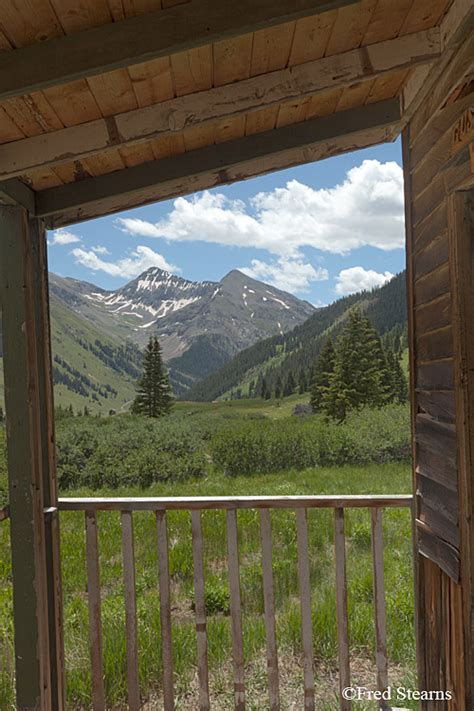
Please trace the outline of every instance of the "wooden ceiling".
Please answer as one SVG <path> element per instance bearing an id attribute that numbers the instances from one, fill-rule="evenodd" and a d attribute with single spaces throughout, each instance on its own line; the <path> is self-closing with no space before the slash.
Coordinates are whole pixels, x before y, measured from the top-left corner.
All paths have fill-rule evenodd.
<path id="1" fill-rule="evenodd" d="M 267 27 L 247 0 L 0 0 L 0 143 L 0 194 L 20 194 L 27 185 L 32 191 L 38 215 L 46 217 L 51 227 L 184 193 L 395 138 L 420 86 L 442 52 L 444 39 L 440 23 L 445 22 L 452 0 L 340 0 L 321 2 L 263 0 L 273 24 Z M 149 25 L 156 37 L 170 27 L 186 27 L 188 49 L 180 49 L 180 42 L 164 43 L 151 60 L 142 62 L 139 45 L 130 51 L 131 60 L 113 58 L 114 37 L 103 33 L 104 44 L 96 50 L 104 67 L 119 67 L 102 73 L 80 43 L 92 28 L 102 28 L 101 33 L 127 25 L 127 18 L 133 18 L 142 31 Z M 203 12 L 210 18 L 209 27 L 202 26 L 216 41 L 205 43 L 201 36 L 192 41 Z M 224 32 L 213 32 L 213 11 Z M 399 98 L 406 90 L 409 95 L 401 109 Z M 235 18 L 228 28 L 224 9 Z M 256 31 L 240 33 L 251 26 L 254 15 Z M 28 88 L 29 75 L 38 76 Z M 18 65 L 19 89 L 14 84 Z M 112 183 L 99 177 L 113 175 Z M 68 73 L 69 57 L 74 68 Z M 279 23 L 278 18 L 296 18 Z"/>

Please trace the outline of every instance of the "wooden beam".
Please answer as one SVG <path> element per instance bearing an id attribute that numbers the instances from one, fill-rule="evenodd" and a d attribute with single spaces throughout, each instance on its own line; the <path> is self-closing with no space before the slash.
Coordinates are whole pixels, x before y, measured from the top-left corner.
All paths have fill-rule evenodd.
<path id="1" fill-rule="evenodd" d="M 457 50 L 465 39 L 472 31 L 474 24 L 474 6 L 471 0 L 454 0 L 448 12 L 443 19 L 440 26 L 440 38 L 442 55 L 439 61 L 419 67 L 412 73 L 403 90 L 401 96 L 403 119 L 405 124 L 408 122 L 436 86 L 442 76 L 446 73 L 446 69 L 455 56 Z M 469 55 L 467 51 L 466 61 L 472 60 L 472 43 Z M 468 72 L 468 65 L 464 69 Z"/>
<path id="2" fill-rule="evenodd" d="M 13 206 L 20 206 L 26 209 L 30 214 L 34 214 L 35 208 L 35 193 L 30 187 L 17 178 L 6 180 L 0 183 L 0 205 Z"/>
<path id="3" fill-rule="evenodd" d="M 0 298 L 3 320 L 3 343 L 10 509 L 16 672 L 16 703 L 18 709 L 65 709 L 64 694 L 60 579 L 59 572 L 59 536 L 56 516 L 46 517 L 44 511 L 57 503 L 54 456 L 53 410 L 49 338 L 44 226 L 20 207 L 0 206 Z"/>
<path id="4" fill-rule="evenodd" d="M 357 0 L 257 0 L 241 0 L 237 8 L 232 0 L 196 0 L 190 3 L 176 6 L 160 11 L 147 13 L 93 28 L 0 54 L 0 101 L 105 72 L 158 58 L 254 31 L 353 4 Z"/>
<path id="5" fill-rule="evenodd" d="M 388 139 L 392 131 L 396 131 L 400 117 L 400 107 L 397 99 L 391 99 L 367 106 L 340 112 L 332 115 L 245 137 L 214 146 L 210 146 L 167 159 L 153 161 L 105 175 L 41 191 L 36 194 L 36 215 L 49 218 L 49 226 L 54 227 L 129 207 L 128 198 L 133 204 L 148 202 L 165 199 L 215 185 L 245 179 L 249 173 L 247 164 L 257 160 L 278 159 L 267 167 L 263 162 L 258 169 L 260 173 L 318 159 L 317 148 L 324 145 L 323 157 L 339 153 L 339 140 L 346 151 L 356 149 L 360 144 L 354 137 L 360 134 L 367 135 L 369 143 Z M 370 133 L 382 129 L 383 133 Z"/>
<path id="6" fill-rule="evenodd" d="M 152 106 L 134 110 L 105 119 L 101 119 L 0 145 L 0 179 L 5 180 L 32 170 L 54 165 L 69 160 L 79 160 L 115 146 L 131 145 L 154 139 L 168 137 L 187 128 L 202 126 L 307 96 L 312 96 L 333 89 L 376 78 L 432 61 L 440 55 L 440 30 L 435 28 L 368 46 L 234 83 L 162 102 Z"/>

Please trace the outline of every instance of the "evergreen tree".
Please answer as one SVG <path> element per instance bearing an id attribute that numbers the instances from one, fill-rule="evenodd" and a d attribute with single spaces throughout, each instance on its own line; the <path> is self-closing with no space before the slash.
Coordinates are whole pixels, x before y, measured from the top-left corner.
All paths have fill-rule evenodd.
<path id="1" fill-rule="evenodd" d="M 280 373 L 277 377 L 276 381 L 275 390 L 275 397 L 276 399 L 280 399 L 283 395 L 283 385 L 281 376 Z"/>
<path id="2" fill-rule="evenodd" d="M 169 413 L 172 405 L 172 399 L 171 390 L 167 373 L 162 362 L 161 349 L 157 338 L 151 337 L 145 351 L 143 359 L 143 373 L 137 384 L 137 394 L 132 407 L 132 412 L 136 414 L 141 414 L 150 417 L 159 417 Z"/>
<path id="3" fill-rule="evenodd" d="M 300 372 L 298 382 L 298 388 L 299 394 L 304 394 L 307 390 L 307 383 L 306 374 L 304 369 L 301 369 Z"/>
<path id="4" fill-rule="evenodd" d="M 349 410 L 358 408 L 366 405 L 381 406 L 390 399 L 390 375 L 379 335 L 367 318 L 363 318 L 357 310 L 351 313 L 336 346 L 336 353 L 333 372 L 330 378 L 330 384 L 322 399 L 322 409 L 330 416 L 340 421 L 344 420 Z"/>
<path id="5" fill-rule="evenodd" d="M 269 399 L 266 397 L 268 390 L 267 381 L 265 377 L 262 376 L 262 378 L 260 386 L 260 397 L 263 399 Z"/>
<path id="6" fill-rule="evenodd" d="M 294 393 L 296 386 L 296 385 L 292 371 L 290 370 L 288 373 L 286 381 L 284 386 L 283 391 L 284 396 L 288 396 Z"/>
<path id="7" fill-rule="evenodd" d="M 323 398 L 330 384 L 330 377 L 334 370 L 335 354 L 334 344 L 331 337 L 329 336 L 313 368 L 313 376 L 311 382 L 311 396 L 310 403 L 314 413 L 320 410 Z"/>

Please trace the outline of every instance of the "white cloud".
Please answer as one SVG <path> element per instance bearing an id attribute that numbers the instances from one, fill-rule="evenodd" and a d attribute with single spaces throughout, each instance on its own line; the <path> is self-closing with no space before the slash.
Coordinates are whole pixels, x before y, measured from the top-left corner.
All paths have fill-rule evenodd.
<path id="1" fill-rule="evenodd" d="M 99 254 L 106 255 L 110 254 L 110 251 L 104 246 L 98 245 L 96 246 L 92 246 L 91 249 L 94 253 Z"/>
<path id="2" fill-rule="evenodd" d="M 75 234 L 68 231 L 61 229 L 57 229 L 59 230 L 54 231 L 51 238 L 47 241 L 50 246 L 62 246 L 74 243 L 81 242 L 81 237 Z"/>
<path id="3" fill-rule="evenodd" d="M 167 216 L 155 224 L 134 218 L 119 218 L 117 222 L 124 231 L 137 236 L 161 238 L 170 241 L 201 241 L 231 246 L 260 248 L 283 258 L 301 258 L 301 248 L 309 246 L 329 252 L 343 254 L 362 246 L 371 246 L 384 250 L 391 250 L 404 247 L 403 172 L 396 162 L 381 163 L 377 160 L 365 160 L 362 164 L 349 170 L 344 181 L 332 188 L 316 190 L 295 180 L 288 182 L 285 188 L 277 188 L 270 192 L 258 194 L 246 204 L 239 200 L 230 200 L 222 194 L 201 193 L 189 199 L 179 198 L 174 201 L 173 208 Z"/>
<path id="4" fill-rule="evenodd" d="M 371 290 L 372 288 L 381 286 L 391 280 L 395 276 L 387 271 L 383 273 L 379 273 L 373 270 L 367 270 L 360 266 L 356 266 L 348 269 L 342 270 L 336 278 L 336 284 L 335 291 L 338 295 L 342 296 L 365 290 Z"/>
<path id="5" fill-rule="evenodd" d="M 317 281 L 323 281 L 328 279 L 329 275 L 327 269 L 320 267 L 316 269 L 309 263 L 306 263 L 299 259 L 293 259 L 281 258 L 276 261 L 269 263 L 256 259 L 251 260 L 251 267 L 245 268 L 240 268 L 240 271 L 255 279 L 261 280 L 283 290 L 294 294 L 307 292 L 311 283 Z"/>
<path id="6" fill-rule="evenodd" d="M 94 271 L 102 271 L 113 277 L 134 278 L 144 271 L 151 267 L 157 267 L 170 272 L 177 272 L 181 270 L 174 265 L 168 263 L 164 257 L 146 246 L 138 245 L 135 250 L 130 253 L 130 256 L 120 259 L 114 262 L 101 259 L 93 250 L 87 250 L 80 248 L 73 249 L 71 253 L 74 257 L 76 262 Z"/>

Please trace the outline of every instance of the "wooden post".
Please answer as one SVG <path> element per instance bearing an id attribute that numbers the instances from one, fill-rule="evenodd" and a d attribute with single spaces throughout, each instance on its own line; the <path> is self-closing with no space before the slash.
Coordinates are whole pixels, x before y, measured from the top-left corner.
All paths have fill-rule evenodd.
<path id="1" fill-rule="evenodd" d="M 41 222 L 31 219 L 25 209 L 17 206 L 0 206 L 0 288 L 3 325 L 3 342 L 11 530 L 17 709 L 64 709 L 63 656 L 58 522 L 55 510 L 57 503 L 54 450 L 54 415 L 52 389 L 45 233 Z M 44 513 L 45 507 L 53 511 L 47 517 Z"/>
<path id="2" fill-rule="evenodd" d="M 462 609 L 453 610 L 452 615 L 462 616 L 462 625 L 468 632 L 463 640 L 457 639 L 457 658 L 453 665 L 465 684 L 466 708 L 472 708 L 474 701 L 474 497 L 474 240 L 474 187 L 469 190 L 454 192 L 448 198 L 448 225 L 453 288 L 453 315 L 456 399 L 458 467 L 460 503 Z M 464 660 L 465 669 L 460 669 Z"/>

